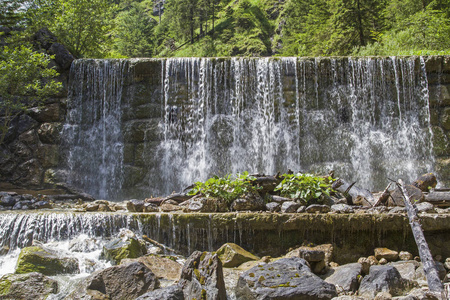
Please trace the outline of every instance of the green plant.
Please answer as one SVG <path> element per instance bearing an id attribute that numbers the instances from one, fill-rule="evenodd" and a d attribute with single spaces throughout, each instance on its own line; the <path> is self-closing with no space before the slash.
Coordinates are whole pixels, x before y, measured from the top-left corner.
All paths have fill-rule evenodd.
<path id="1" fill-rule="evenodd" d="M 331 182 L 334 180 L 330 177 L 327 178 L 316 176 L 312 174 L 306 174 L 298 173 L 296 174 L 286 174 L 282 175 L 283 179 L 277 186 L 274 190 L 280 192 L 281 196 L 302 200 L 306 202 L 306 204 L 310 204 L 314 202 L 320 202 L 321 195 L 329 195 L 332 190 L 331 187 Z"/>
<path id="2" fill-rule="evenodd" d="M 230 174 L 224 177 L 213 176 L 204 182 L 196 182 L 194 186 L 188 195 L 194 195 L 201 194 L 207 197 L 218 198 L 224 199 L 225 201 L 230 202 L 243 195 L 249 193 L 255 192 L 260 188 L 252 185 L 252 181 L 256 179 L 255 177 L 249 175 L 248 172 L 237 174 L 236 178 L 232 178 Z"/>

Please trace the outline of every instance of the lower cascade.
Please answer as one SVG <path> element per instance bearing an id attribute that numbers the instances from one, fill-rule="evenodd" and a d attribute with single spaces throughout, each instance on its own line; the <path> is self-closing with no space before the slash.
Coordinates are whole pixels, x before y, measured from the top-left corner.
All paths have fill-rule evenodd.
<path id="1" fill-rule="evenodd" d="M 163 195 L 178 191 L 198 180 L 204 180 L 212 175 L 233 174 L 247 170 L 252 173 L 272 174 L 289 170 L 325 173 L 330 170 L 369 189 L 384 189 L 386 178 L 402 177 L 409 182 L 422 173 L 433 170 L 434 158 L 429 106 L 430 94 L 425 59 L 421 57 L 355 58 L 319 58 L 187 58 L 108 60 L 77 60 L 72 65 L 69 86 L 69 106 L 62 137 L 65 151 L 67 182 L 97 198 L 117 199 Z"/>

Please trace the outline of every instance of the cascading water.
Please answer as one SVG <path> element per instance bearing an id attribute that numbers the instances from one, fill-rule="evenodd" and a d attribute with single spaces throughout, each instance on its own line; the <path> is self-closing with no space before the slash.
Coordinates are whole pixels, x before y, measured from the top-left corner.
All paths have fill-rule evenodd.
<path id="1" fill-rule="evenodd" d="M 67 182 L 73 186 L 80 188 L 98 198 L 108 198 L 120 191 L 123 180 L 123 147 L 121 127 L 121 118 L 122 114 L 121 105 L 124 73 L 126 70 L 127 62 L 123 60 L 79 60 L 73 62 L 70 75 L 69 100 L 68 111 L 62 135 L 64 151 L 67 158 L 67 168 L 69 172 Z"/>
<path id="2" fill-rule="evenodd" d="M 385 58 L 329 58 L 325 59 L 279 58 L 174 58 L 157 60 L 103 61 L 83 60 L 75 62 L 71 71 L 69 109 L 64 133 L 70 183 L 100 198 L 115 199 L 122 197 L 144 197 L 168 194 L 215 174 L 220 175 L 243 172 L 274 174 L 279 171 L 310 171 L 324 173 L 334 168 L 336 175 L 358 182 L 359 186 L 371 189 L 384 189 L 388 178 L 401 178 L 410 182 L 420 173 L 432 170 L 433 162 L 429 112 L 427 79 L 423 59 L 415 57 L 405 58 Z M 136 120 L 128 120 L 134 115 Z"/>
<path id="3" fill-rule="evenodd" d="M 291 58 L 273 59 L 269 58 L 253 59 L 234 58 L 229 60 L 195 59 L 168 59 L 163 67 L 165 72 L 164 91 L 165 116 L 164 140 L 161 144 L 165 164 L 161 167 L 161 172 L 166 175 L 168 192 L 215 174 L 235 173 L 245 171 L 274 174 L 278 171 L 296 170 L 324 172 L 333 168 L 338 175 L 358 182 L 359 186 L 382 189 L 388 177 L 412 180 L 420 173 L 432 169 L 431 140 L 429 121 L 426 73 L 417 70 L 422 68 L 415 58 L 392 58 L 386 59 L 362 58 L 316 60 Z M 184 93 L 181 100 L 179 94 L 180 82 L 184 84 Z"/>

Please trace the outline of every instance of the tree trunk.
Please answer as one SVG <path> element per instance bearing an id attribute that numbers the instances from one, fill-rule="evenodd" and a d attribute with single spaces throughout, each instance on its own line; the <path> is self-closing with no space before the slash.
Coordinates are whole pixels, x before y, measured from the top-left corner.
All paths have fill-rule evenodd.
<path id="1" fill-rule="evenodd" d="M 396 183 L 403 195 L 404 201 L 414 238 L 418 248 L 420 258 L 423 264 L 424 271 L 426 276 L 428 285 L 431 292 L 437 293 L 441 295 L 442 299 L 444 299 L 444 290 L 443 285 L 439 278 L 438 271 L 427 243 L 424 236 L 423 231 L 421 227 L 420 220 L 417 214 L 417 209 L 414 204 L 410 201 L 409 196 L 404 186 L 403 182 L 400 178 L 397 183 Z"/>

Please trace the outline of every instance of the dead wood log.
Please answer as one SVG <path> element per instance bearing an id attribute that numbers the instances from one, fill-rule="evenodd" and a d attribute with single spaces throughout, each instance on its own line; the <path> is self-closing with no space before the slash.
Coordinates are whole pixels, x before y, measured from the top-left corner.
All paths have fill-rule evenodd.
<path id="1" fill-rule="evenodd" d="M 443 207 L 449 207 L 450 205 L 450 191 L 441 191 L 435 190 L 427 194 L 425 194 L 425 201 L 429 202 L 436 206 Z"/>
<path id="2" fill-rule="evenodd" d="M 176 250 L 166 246 L 150 238 L 146 235 L 143 235 L 142 238 L 146 241 L 152 244 L 161 248 L 166 251 L 176 254 L 180 255 L 179 251 L 176 251 Z"/>
<path id="3" fill-rule="evenodd" d="M 380 196 L 377 201 L 374 205 L 374 207 L 375 207 L 381 204 L 386 204 L 386 203 L 390 196 L 390 194 L 389 190 L 391 186 L 392 182 L 388 184 L 388 185 Z"/>
<path id="4" fill-rule="evenodd" d="M 365 199 L 369 206 L 373 206 L 375 202 L 374 198 L 371 192 L 365 189 L 360 188 L 356 186 L 355 185 L 355 181 L 354 183 L 350 183 L 341 178 L 338 179 L 338 180 L 333 183 L 332 188 L 337 191 L 344 194 L 344 195 L 347 199 L 346 193 L 350 197 L 353 203 L 358 199 L 361 200 L 361 199 Z"/>
<path id="5" fill-rule="evenodd" d="M 426 241 L 423 233 L 415 204 L 411 202 L 407 191 L 401 179 L 400 179 L 395 183 L 403 195 L 404 201 L 413 235 L 418 248 L 420 258 L 423 264 L 423 266 L 429 288 L 430 291 L 441 295 L 443 300 L 444 292 L 444 288 L 442 282 L 440 281 L 438 271 Z"/>

